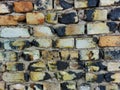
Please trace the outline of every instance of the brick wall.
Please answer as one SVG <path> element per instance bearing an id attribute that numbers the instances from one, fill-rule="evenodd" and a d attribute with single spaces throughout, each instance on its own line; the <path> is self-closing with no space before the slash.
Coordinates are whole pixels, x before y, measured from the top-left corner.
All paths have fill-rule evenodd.
<path id="1" fill-rule="evenodd" d="M 24 0 L 0 0 L 0 90 L 120 90 L 120 85 L 119 87 L 120 79 L 120 47 L 120 21 L 120 0 Z"/>

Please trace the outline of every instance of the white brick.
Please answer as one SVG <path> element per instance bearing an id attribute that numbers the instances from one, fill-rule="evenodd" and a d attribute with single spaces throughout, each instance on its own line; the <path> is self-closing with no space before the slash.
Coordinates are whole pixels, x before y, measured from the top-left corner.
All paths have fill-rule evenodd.
<path id="1" fill-rule="evenodd" d="M 77 38 L 76 41 L 76 48 L 95 48 L 96 46 L 96 44 L 93 40 L 93 38 Z"/>
<path id="2" fill-rule="evenodd" d="M 15 27 L 17 28 L 3 28 L 1 31 L 1 37 L 7 37 L 5 38 L 9 37 L 8 38 L 21 37 L 30 37 L 30 35 L 27 28 L 19 28 Z"/>

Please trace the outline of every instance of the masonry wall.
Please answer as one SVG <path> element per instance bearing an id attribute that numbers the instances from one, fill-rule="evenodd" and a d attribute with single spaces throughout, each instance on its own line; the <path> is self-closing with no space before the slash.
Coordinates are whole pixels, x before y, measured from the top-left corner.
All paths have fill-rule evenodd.
<path id="1" fill-rule="evenodd" d="M 119 84 L 120 82 L 120 47 L 120 11 L 120 0 L 25 0 L 27 1 L 19 0 L 0 0 L 0 90 L 120 90 Z"/>

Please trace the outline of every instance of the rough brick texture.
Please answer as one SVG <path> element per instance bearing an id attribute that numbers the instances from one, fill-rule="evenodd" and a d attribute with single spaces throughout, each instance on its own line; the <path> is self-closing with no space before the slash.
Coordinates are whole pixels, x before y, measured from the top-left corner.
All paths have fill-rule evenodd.
<path id="1" fill-rule="evenodd" d="M 120 0 L 0 0 L 0 90 L 120 90 L 120 5 Z"/>

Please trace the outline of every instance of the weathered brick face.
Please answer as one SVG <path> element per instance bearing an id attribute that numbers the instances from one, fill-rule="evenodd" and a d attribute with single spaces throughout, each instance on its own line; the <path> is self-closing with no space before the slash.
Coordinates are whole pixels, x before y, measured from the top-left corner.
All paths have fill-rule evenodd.
<path id="1" fill-rule="evenodd" d="M 0 90 L 120 90 L 120 5 L 120 0 L 0 0 Z"/>

